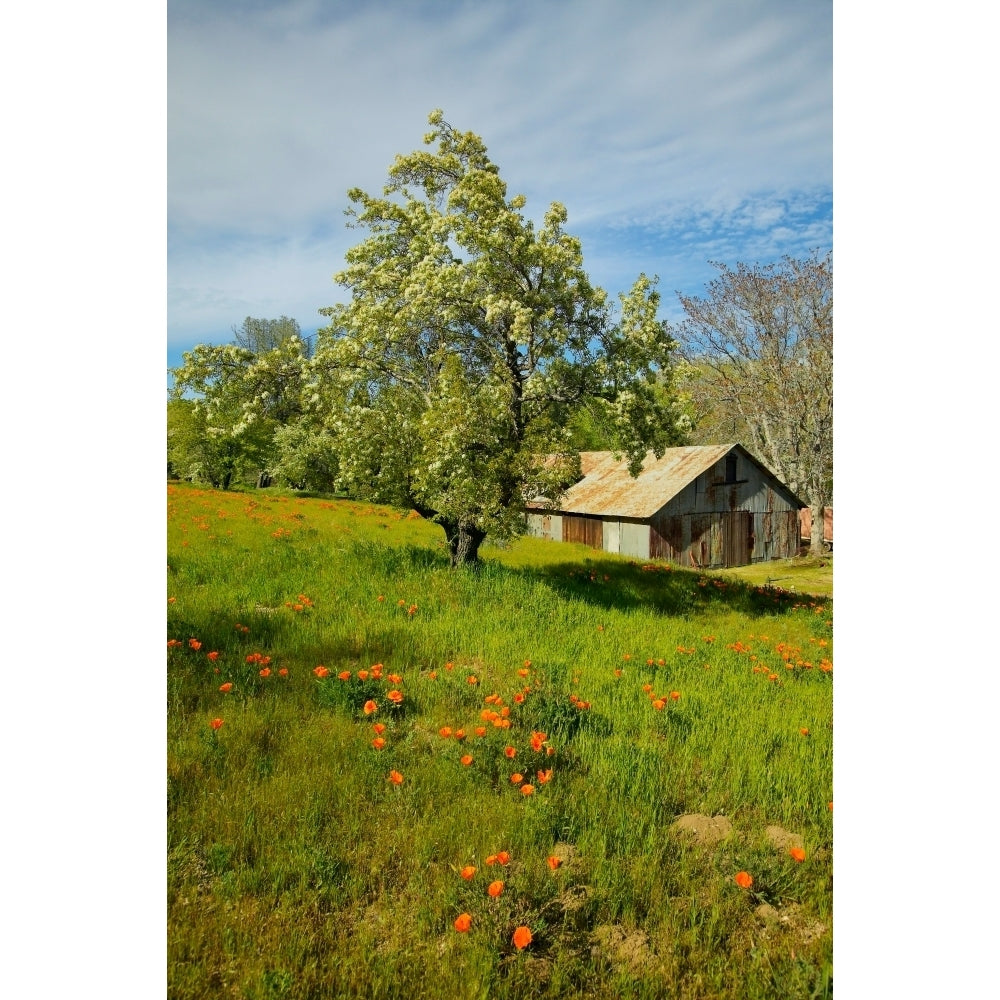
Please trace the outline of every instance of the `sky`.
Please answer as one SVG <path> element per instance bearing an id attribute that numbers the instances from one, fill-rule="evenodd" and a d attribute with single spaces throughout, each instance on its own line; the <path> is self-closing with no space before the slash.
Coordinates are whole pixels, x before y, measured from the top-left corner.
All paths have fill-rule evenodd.
<path id="1" fill-rule="evenodd" d="M 174 367 L 195 343 L 227 343 L 244 317 L 292 316 L 308 336 L 324 323 L 318 309 L 346 300 L 345 291 L 332 280 L 346 250 L 365 236 L 344 226 L 349 188 L 380 192 L 395 154 L 420 149 L 430 111 L 441 107 L 452 126 L 481 135 L 511 194 L 526 195 L 525 214 L 539 222 L 552 200 L 567 205 L 567 230 L 581 239 L 586 270 L 613 297 L 629 288 L 639 272 L 660 276 L 661 318 L 675 320 L 681 314 L 675 291 L 700 295 L 716 272 L 709 262 L 764 262 L 832 247 L 832 5 L 830 0 L 617 0 L 458 0 L 454 2 L 216 2 L 172 0 L 168 3 L 168 364 Z"/>

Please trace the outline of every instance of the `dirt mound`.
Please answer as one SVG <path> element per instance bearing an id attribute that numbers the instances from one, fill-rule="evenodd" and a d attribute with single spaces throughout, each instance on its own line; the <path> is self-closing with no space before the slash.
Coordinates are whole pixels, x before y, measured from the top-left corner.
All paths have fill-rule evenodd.
<path id="1" fill-rule="evenodd" d="M 790 832 L 785 830 L 779 826 L 772 825 L 766 828 L 765 833 L 770 843 L 779 850 L 787 851 L 794 847 L 804 848 L 804 842 L 802 836 L 796 833 Z"/>
<path id="2" fill-rule="evenodd" d="M 671 826 L 671 830 L 688 832 L 698 844 L 711 845 L 726 839 L 732 834 L 732 823 L 727 817 L 720 815 L 710 817 L 703 814 L 686 814 L 677 819 Z"/>
<path id="3" fill-rule="evenodd" d="M 591 953 L 594 958 L 606 957 L 615 965 L 636 973 L 650 970 L 659 964 L 649 945 L 648 935 L 640 929 L 629 931 L 618 925 L 599 925 L 591 934 Z"/>

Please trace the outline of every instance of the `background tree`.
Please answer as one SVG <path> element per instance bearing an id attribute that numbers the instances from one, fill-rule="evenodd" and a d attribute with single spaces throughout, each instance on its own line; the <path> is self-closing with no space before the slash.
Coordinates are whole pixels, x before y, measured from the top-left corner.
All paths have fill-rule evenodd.
<path id="1" fill-rule="evenodd" d="M 227 489 L 232 481 L 252 474 L 260 485 L 265 485 L 277 456 L 274 438 L 276 429 L 299 419 L 303 415 L 302 380 L 309 349 L 297 334 L 298 324 L 283 317 L 280 321 L 254 320 L 248 317 L 242 328 L 233 328 L 239 342 L 223 345 L 202 344 L 183 354 L 183 364 L 172 371 L 174 378 L 171 399 L 190 401 L 195 422 L 187 431 L 201 435 L 201 453 L 225 456 L 225 471 L 220 478 L 200 471 L 195 477 Z"/>
<path id="2" fill-rule="evenodd" d="M 627 456 L 635 473 L 649 447 L 658 454 L 678 438 L 678 416 L 669 384 L 673 342 L 656 315 L 659 298 L 652 282 L 642 275 L 622 301 L 615 323 L 604 292 L 592 285 L 583 269 L 580 241 L 565 232 L 566 208 L 553 202 L 538 230 L 522 213 L 524 196 L 510 197 L 480 137 L 457 131 L 435 111 L 423 150 L 395 158 L 382 197 L 351 190 L 350 225 L 367 230 L 370 236 L 347 253 L 347 267 L 334 278 L 352 294 L 349 303 L 323 310 L 331 324 L 318 334 L 308 398 L 325 402 L 324 424 L 339 443 L 340 482 L 348 491 L 411 507 L 443 525 L 454 565 L 474 560 L 487 533 L 506 538 L 522 529 L 524 503 L 542 494 L 554 502 L 578 473 L 579 461 L 568 423 L 585 404 L 599 411 L 615 448 Z"/>
<path id="3" fill-rule="evenodd" d="M 717 440 L 729 438 L 731 427 L 742 435 L 748 448 L 809 505 L 812 517 L 811 553 L 822 553 L 823 511 L 832 499 L 833 457 L 832 435 L 833 415 L 832 376 L 833 336 L 832 255 L 815 253 L 806 259 L 785 258 L 768 266 L 738 264 L 735 270 L 714 263 L 721 275 L 709 283 L 705 298 L 679 295 L 686 317 L 675 331 L 689 365 L 684 381 L 698 435 L 718 435 Z"/>

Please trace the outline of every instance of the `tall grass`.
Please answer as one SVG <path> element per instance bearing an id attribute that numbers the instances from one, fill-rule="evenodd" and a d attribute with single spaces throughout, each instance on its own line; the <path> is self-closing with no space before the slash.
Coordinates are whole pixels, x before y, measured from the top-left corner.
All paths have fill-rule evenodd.
<path id="1" fill-rule="evenodd" d="M 388 508 L 266 494 L 225 494 L 172 485 L 168 503 L 168 831 L 169 992 L 172 997 L 814 997 L 831 993 L 831 607 L 830 602 L 532 539 L 485 551 L 479 572 L 450 571 L 440 528 Z M 726 815 L 733 832 L 717 844 L 702 844 L 670 828 L 679 815 Z M 774 825 L 799 836 L 807 857 L 799 863 L 767 836 Z M 512 945 L 513 930 L 523 924 L 534 938 L 523 951 Z M 473 917 L 467 934 L 452 926 L 460 912 Z M 734 884 L 739 870 L 754 876 L 749 891 Z M 498 899 L 485 892 L 495 878 L 506 883 Z M 484 863 L 502 850 L 510 853 L 509 865 Z M 380 750 L 373 745 L 375 722 L 385 726 Z M 466 864 L 478 869 L 469 882 L 458 874 Z"/>

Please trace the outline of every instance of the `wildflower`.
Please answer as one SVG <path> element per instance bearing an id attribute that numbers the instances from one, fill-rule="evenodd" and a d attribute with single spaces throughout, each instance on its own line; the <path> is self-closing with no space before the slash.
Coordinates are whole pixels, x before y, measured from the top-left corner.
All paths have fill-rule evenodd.
<path id="1" fill-rule="evenodd" d="M 387 698 L 395 704 L 398 705 L 403 701 L 403 693 L 395 688 L 387 693 Z"/>
<path id="2" fill-rule="evenodd" d="M 547 863 L 550 868 L 554 871 L 560 867 L 562 863 L 562 859 L 556 856 L 549 856 L 547 859 Z"/>
<path id="3" fill-rule="evenodd" d="M 513 699 L 516 704 L 521 704 L 524 702 L 525 698 L 524 694 L 519 692 L 514 695 Z"/>
<path id="4" fill-rule="evenodd" d="M 369 676 L 369 670 L 359 670 L 357 676 L 362 681 L 366 681 Z"/>
<path id="5" fill-rule="evenodd" d="M 221 728 L 224 723 L 221 718 L 216 718 L 211 720 L 210 725 L 212 729 L 216 731 Z"/>
<path id="6" fill-rule="evenodd" d="M 552 774 L 552 769 L 537 771 L 538 784 L 544 784 L 551 780 Z"/>
<path id="7" fill-rule="evenodd" d="M 533 732 L 531 738 L 531 747 L 533 751 L 540 752 L 544 743 L 548 738 L 546 733 L 542 732 Z"/>
<path id="8" fill-rule="evenodd" d="M 524 661 L 524 668 L 530 668 L 532 664 L 532 662 L 529 658 Z"/>
<path id="9" fill-rule="evenodd" d="M 288 672 L 287 668 L 281 667 L 278 672 L 280 676 L 284 677 L 288 677 Z"/>
<path id="10" fill-rule="evenodd" d="M 463 913 L 458 916 L 454 922 L 455 930 L 461 933 L 465 933 L 470 929 L 472 920 L 471 915 L 467 913 Z"/>
<path id="11" fill-rule="evenodd" d="M 469 881 L 475 876 L 477 870 L 473 865 L 468 865 L 461 868 L 460 875 L 464 880 Z"/>
<path id="12" fill-rule="evenodd" d="M 491 855 L 486 858 L 484 862 L 487 867 L 490 867 L 499 862 L 498 861 L 497 855 Z"/>
<path id="13" fill-rule="evenodd" d="M 329 675 L 329 671 L 324 665 L 319 665 L 313 669 L 313 672 L 317 678 L 324 678 Z"/>
<path id="14" fill-rule="evenodd" d="M 491 882 L 487 889 L 488 894 L 492 897 L 495 898 L 499 897 L 502 893 L 504 889 L 504 882 L 499 880 Z"/>
<path id="15" fill-rule="evenodd" d="M 207 653 L 207 658 L 213 662 L 217 660 L 220 655 L 218 651 L 212 651 Z"/>
<path id="16" fill-rule="evenodd" d="M 800 728 L 800 734 L 803 736 L 807 736 L 811 733 L 810 732 L 808 728 L 804 727 Z"/>
<path id="17" fill-rule="evenodd" d="M 657 711 L 661 710 L 665 707 L 666 703 L 663 699 L 656 699 L 652 701 L 652 705 Z"/>
<path id="18" fill-rule="evenodd" d="M 363 711 L 365 715 L 370 715 L 376 712 L 378 709 L 377 703 L 373 700 L 369 699 L 363 704 Z"/>
<path id="19" fill-rule="evenodd" d="M 232 682 L 226 682 L 219 687 L 219 691 L 223 693 L 227 693 L 231 691 L 233 686 Z"/>
<path id="20" fill-rule="evenodd" d="M 350 680 L 351 676 L 351 672 L 347 670 L 343 670 L 336 676 L 342 681 L 346 681 Z M 320 676 L 326 676 L 326 673 L 319 675 Z M 321 668 L 316 668 L 318 670 Z M 327 668 L 322 668 L 324 670 Z"/>
<path id="21" fill-rule="evenodd" d="M 196 651 L 200 650 L 201 646 L 201 642 L 195 638 L 189 638 L 189 647 Z"/>
<path id="22" fill-rule="evenodd" d="M 372 740 L 372 746 L 377 750 L 384 748 L 386 742 L 384 738 L 379 736 Z"/>
<path id="23" fill-rule="evenodd" d="M 789 852 L 790 856 L 797 862 L 801 862 L 805 860 L 806 854 L 803 848 L 797 847 L 792 847 Z"/>
<path id="24" fill-rule="evenodd" d="M 373 726 L 373 731 L 378 735 L 382 735 L 387 727 L 381 723 L 375 723 Z"/>
<path id="25" fill-rule="evenodd" d="M 508 852 L 504 851 L 499 851 L 496 856 L 496 861 L 501 865 L 506 866 L 510 860 L 510 856 Z"/>
<path id="26" fill-rule="evenodd" d="M 259 675 L 263 678 L 269 677 L 271 672 L 269 667 L 264 667 L 259 671 Z"/>
<path id="27" fill-rule="evenodd" d="M 526 785 L 522 785 L 520 790 L 522 795 L 527 796 L 534 794 L 535 789 L 533 785 L 529 784 L 524 784 Z"/>
<path id="28" fill-rule="evenodd" d="M 504 752 L 505 756 L 509 759 L 513 759 L 516 755 L 516 748 L 509 745 L 505 747 Z"/>
<path id="29" fill-rule="evenodd" d="M 512 942 L 519 951 L 532 942 L 532 933 L 528 927 L 523 925 L 516 928 L 512 938 Z"/>
<path id="30" fill-rule="evenodd" d="M 400 684 L 402 681 L 402 676 L 394 673 L 388 675 L 387 679 L 391 684 L 396 685 Z M 373 672 L 377 667 L 380 674 L 382 669 L 382 664 L 373 665 Z"/>
<path id="31" fill-rule="evenodd" d="M 436 680 L 438 675 L 436 671 L 430 671 L 428 675 L 429 679 L 434 680 Z"/>
<path id="32" fill-rule="evenodd" d="M 168 603 L 172 604 L 177 602 L 176 601 L 176 597 L 168 597 Z"/>
<path id="33" fill-rule="evenodd" d="M 486 728 L 482 726 L 477 726 L 474 731 L 477 737 L 484 737 L 486 733 Z"/>
<path id="34" fill-rule="evenodd" d="M 675 701 L 680 699 L 681 696 L 679 692 L 675 691 L 670 691 L 670 698 Z"/>
<path id="35" fill-rule="evenodd" d="M 528 669 L 523 668 L 518 670 L 518 675 L 523 678 L 526 678 L 530 673 Z"/>
<path id="36" fill-rule="evenodd" d="M 746 871 L 741 871 L 736 874 L 734 878 L 735 881 L 738 886 L 744 889 L 749 889 L 753 883 L 753 878 Z"/>
<path id="37" fill-rule="evenodd" d="M 402 774 L 395 770 L 391 770 L 387 779 L 392 783 L 396 785 L 401 785 L 404 779 Z"/>
<path id="38" fill-rule="evenodd" d="M 513 773 L 510 778 L 511 783 L 515 784 L 519 784 L 523 781 L 524 777 L 521 773 Z"/>
<path id="39" fill-rule="evenodd" d="M 377 601 L 381 603 L 382 602 L 384 602 L 384 595 L 378 595 L 377 597 Z"/>
<path id="40" fill-rule="evenodd" d="M 174 639 L 170 639 L 167 643 L 167 648 L 173 648 L 182 644 L 180 640 Z"/>
<path id="41" fill-rule="evenodd" d="M 648 693 L 652 692 L 652 685 L 649 683 L 645 683 L 642 687 L 643 692 Z"/>
<path id="42" fill-rule="evenodd" d="M 445 667 L 446 670 L 451 671 L 453 668 L 454 664 L 450 662 L 446 662 Z"/>
<path id="43" fill-rule="evenodd" d="M 440 737 L 446 739 L 452 737 L 452 731 L 450 727 L 445 726 L 440 729 L 439 732 Z"/>
<path id="44" fill-rule="evenodd" d="M 469 675 L 467 682 L 470 685 L 478 685 L 478 678 L 474 675 Z"/>
<path id="45" fill-rule="evenodd" d="M 466 734 L 464 729 L 455 730 L 454 737 L 457 741 L 461 741 L 466 738 Z"/>
<path id="46" fill-rule="evenodd" d="M 468 754 L 461 756 L 460 763 L 464 766 L 469 766 L 473 761 L 473 757 Z"/>

